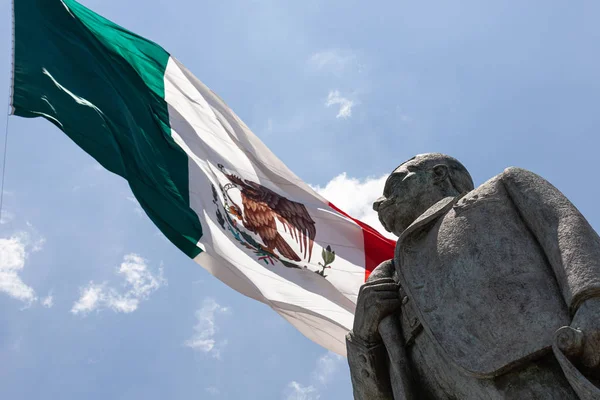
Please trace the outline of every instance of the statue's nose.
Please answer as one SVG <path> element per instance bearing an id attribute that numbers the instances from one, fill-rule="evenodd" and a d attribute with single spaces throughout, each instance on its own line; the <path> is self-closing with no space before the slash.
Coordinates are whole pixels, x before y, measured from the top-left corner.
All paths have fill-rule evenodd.
<path id="1" fill-rule="evenodd" d="M 373 203 L 373 207 L 374 211 L 378 212 L 380 205 L 387 199 L 383 196 L 379 198 Z"/>

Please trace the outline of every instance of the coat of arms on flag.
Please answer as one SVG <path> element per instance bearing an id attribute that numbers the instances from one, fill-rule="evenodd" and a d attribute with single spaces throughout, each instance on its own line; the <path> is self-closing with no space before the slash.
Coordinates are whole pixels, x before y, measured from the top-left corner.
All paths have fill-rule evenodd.
<path id="1" fill-rule="evenodd" d="M 258 260 L 272 266 L 278 262 L 289 268 L 306 269 L 310 268 L 303 261 L 310 263 L 312 256 L 316 229 L 315 222 L 304 205 L 289 199 L 262 185 L 247 179 L 243 179 L 225 170 L 222 164 L 217 166 L 229 183 L 220 186 L 221 198 L 212 184 L 213 202 L 217 207 L 216 213 L 218 221 L 222 228 L 229 232 L 235 240 L 255 254 Z M 335 253 L 329 245 L 321 251 L 322 261 L 317 264 L 323 269 L 315 272 L 326 278 L 324 272 L 335 259 Z M 298 251 L 292 247 L 294 242 L 299 247 Z"/>

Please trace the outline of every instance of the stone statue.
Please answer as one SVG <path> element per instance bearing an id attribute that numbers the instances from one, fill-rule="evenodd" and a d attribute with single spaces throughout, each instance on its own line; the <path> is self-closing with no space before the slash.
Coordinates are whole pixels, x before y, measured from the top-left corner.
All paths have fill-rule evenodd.
<path id="1" fill-rule="evenodd" d="M 348 361 L 356 400 L 415 399 L 541 399 L 547 400 L 600 399 L 599 379 L 600 349 L 600 238 L 581 214 L 562 193 L 541 177 L 520 168 L 509 168 L 476 189 L 468 172 L 456 159 L 442 154 L 424 154 L 412 158 L 395 169 L 387 180 L 383 194 L 373 205 L 384 227 L 399 236 L 394 258 L 377 267 L 359 292 L 353 329 L 347 336 Z"/>

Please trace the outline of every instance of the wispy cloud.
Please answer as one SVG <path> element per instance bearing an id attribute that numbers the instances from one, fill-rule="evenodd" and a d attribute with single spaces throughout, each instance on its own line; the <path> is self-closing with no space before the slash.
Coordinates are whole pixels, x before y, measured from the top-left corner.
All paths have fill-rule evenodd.
<path id="1" fill-rule="evenodd" d="M 328 352 L 317 360 L 317 365 L 313 373 L 313 379 L 317 381 L 322 385 L 326 386 L 330 381 L 335 372 L 337 371 L 342 362 L 343 362 L 344 358 L 334 353 Z"/>
<path id="2" fill-rule="evenodd" d="M 288 384 L 288 392 L 286 400 L 317 400 L 321 397 L 318 391 L 313 385 L 305 386 L 295 381 L 293 381 Z"/>
<path id="3" fill-rule="evenodd" d="M 352 114 L 352 109 L 354 105 L 354 101 L 340 95 L 340 92 L 337 90 L 333 90 L 329 92 L 327 100 L 324 106 L 329 107 L 339 105 L 338 114 L 337 112 L 336 118 L 341 118 L 345 119 L 349 118 Z"/>
<path id="4" fill-rule="evenodd" d="M 356 54 L 353 52 L 348 50 L 332 49 L 317 52 L 311 55 L 307 62 L 308 66 L 313 69 L 321 71 L 326 71 L 331 72 L 337 75 L 341 75 L 348 68 L 355 65 L 357 60 Z"/>
<path id="5" fill-rule="evenodd" d="M 332 352 L 328 352 L 317 360 L 315 367 L 311 374 L 309 385 L 304 385 L 295 381 L 290 382 L 287 387 L 286 396 L 286 400 L 317 400 L 321 398 L 320 390 L 326 387 L 330 382 L 332 378 L 344 361 L 344 358 Z"/>
<path id="6" fill-rule="evenodd" d="M 41 300 L 42 307 L 49 308 L 53 307 L 54 303 L 54 299 L 52 293 L 49 293 L 46 297 Z"/>
<path id="7" fill-rule="evenodd" d="M 229 308 L 221 306 L 213 298 L 208 298 L 204 300 L 202 308 L 196 312 L 197 323 L 194 327 L 195 334 L 189 339 L 184 342 L 184 345 L 198 351 L 209 354 L 216 358 L 220 358 L 220 352 L 227 342 L 225 340 L 217 341 L 215 337 L 218 330 L 216 323 L 216 318 L 217 314 L 223 314 L 231 312 Z"/>
<path id="8" fill-rule="evenodd" d="M 378 220 L 377 213 L 373 210 L 372 205 L 375 200 L 382 195 L 385 182 L 387 178 L 387 174 L 380 177 L 372 177 L 361 180 L 354 178 L 348 177 L 346 173 L 342 173 L 331 180 L 324 187 L 316 186 L 312 188 L 325 198 L 350 215 L 366 223 L 380 232 L 384 235 L 390 238 L 396 238 L 393 234 L 386 231 Z"/>
<path id="9" fill-rule="evenodd" d="M 204 390 L 212 396 L 216 396 L 220 394 L 220 390 L 217 388 L 213 386 L 209 387 L 208 387 Z"/>
<path id="10" fill-rule="evenodd" d="M 71 310 L 72 314 L 81 314 L 85 315 L 92 311 L 107 308 L 117 312 L 130 313 L 136 310 L 141 302 L 148 299 L 150 295 L 162 286 L 166 284 L 166 280 L 163 275 L 163 270 L 159 267 L 158 274 L 154 274 L 148 269 L 147 261 L 140 256 L 135 254 L 124 255 L 124 259 L 116 273 L 125 280 L 123 285 L 126 290 L 120 291 L 107 285 L 106 283 L 98 284 L 91 281 L 86 287 L 80 288 L 80 297 L 74 304 Z"/>

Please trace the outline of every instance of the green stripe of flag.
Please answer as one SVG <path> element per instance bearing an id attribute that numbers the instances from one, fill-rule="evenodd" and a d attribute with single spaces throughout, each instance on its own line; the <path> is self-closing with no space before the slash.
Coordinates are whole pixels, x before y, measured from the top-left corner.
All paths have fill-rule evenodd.
<path id="1" fill-rule="evenodd" d="M 196 246 L 203 232 L 200 222 L 189 201 L 188 157 L 172 138 L 167 105 L 164 99 L 164 74 L 170 55 L 158 45 L 128 31 L 98 15 L 73 0 L 15 0 L 15 33 L 13 96 L 13 114 L 24 117 L 44 117 L 56 125 L 76 143 L 107 169 L 127 179 L 134 194 L 150 218 L 173 243 L 190 257 L 194 257 L 202 251 Z"/>

